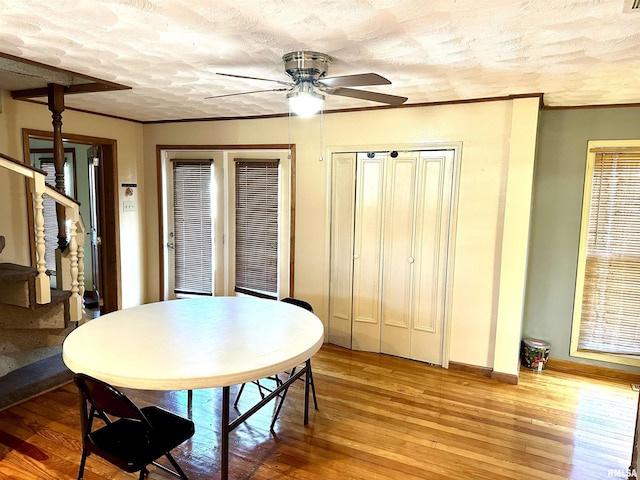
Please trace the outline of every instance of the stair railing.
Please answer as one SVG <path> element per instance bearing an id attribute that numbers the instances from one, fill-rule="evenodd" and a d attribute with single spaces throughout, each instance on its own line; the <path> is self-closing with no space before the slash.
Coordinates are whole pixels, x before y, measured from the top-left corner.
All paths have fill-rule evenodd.
<path id="1" fill-rule="evenodd" d="M 29 181 L 33 197 L 35 233 L 36 266 L 37 274 L 35 281 L 36 291 L 36 303 L 41 304 L 51 303 L 51 290 L 49 277 L 46 273 L 45 242 L 43 197 L 44 193 L 59 204 L 65 206 L 65 218 L 68 224 L 69 232 L 69 244 L 68 249 L 64 256 L 68 259 L 68 266 L 56 266 L 57 271 L 68 272 L 68 281 L 64 281 L 57 287 L 71 291 L 69 306 L 70 321 L 77 322 L 83 320 L 83 298 L 80 293 L 85 287 L 80 285 L 79 280 L 84 283 L 83 257 L 84 253 L 84 227 L 79 212 L 79 202 L 63 194 L 45 183 L 46 172 L 30 166 L 4 154 L 0 153 L 0 167 L 17 173 L 25 177 Z"/>

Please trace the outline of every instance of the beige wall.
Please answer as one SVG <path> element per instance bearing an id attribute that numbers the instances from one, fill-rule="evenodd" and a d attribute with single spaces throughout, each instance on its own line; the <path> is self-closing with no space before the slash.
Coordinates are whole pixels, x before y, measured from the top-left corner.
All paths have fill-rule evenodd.
<path id="1" fill-rule="evenodd" d="M 0 255 L 0 262 L 8 262 L 22 264 L 30 264 L 29 250 L 25 248 L 28 241 L 27 218 L 25 214 L 25 183 L 20 175 L 0 170 L 0 200 L 2 207 L 0 211 L 0 235 L 5 235 L 7 242 L 6 247 Z M 17 124 L 16 103 L 11 100 L 7 92 L 0 90 L 0 101 L 2 105 L 2 111 L 0 115 L 0 152 L 22 161 L 22 141 L 15 133 L 18 129 Z"/>
<path id="2" fill-rule="evenodd" d="M 63 116 L 63 132 L 117 139 L 118 183 L 138 183 L 136 212 L 123 212 L 119 207 L 122 307 L 159 300 L 157 181 L 156 170 L 156 145 L 184 145 L 295 144 L 297 151 L 297 173 L 295 279 L 295 295 L 310 300 L 323 322 L 327 319 L 328 238 L 327 217 L 328 206 L 327 157 L 329 149 L 419 145 L 462 143 L 462 156 L 456 167 L 459 171 L 459 196 L 451 302 L 449 361 L 493 368 L 500 372 L 517 375 L 517 354 L 520 337 L 531 192 L 530 187 L 538 113 L 538 98 L 516 100 L 332 114 L 325 115 L 321 134 L 319 117 L 303 120 L 286 118 L 145 125 L 68 111 Z M 50 115 L 45 106 L 13 101 L 5 93 L 0 118 L 0 152 L 22 159 L 22 128 L 50 130 Z M 0 209 L 0 228 L 13 230 L 19 238 L 25 216 L 17 213 L 23 206 Z M 0 257 L 0 261 L 14 261 L 28 257 L 28 246 L 15 242 Z M 24 188 L 5 173 L 0 173 L 0 192 Z M 2 202 L 11 204 L 20 194 L 10 196 L 0 193 Z M 118 189 L 120 207 L 123 189 Z"/>
<path id="3" fill-rule="evenodd" d="M 63 133 L 91 136 L 117 140 L 118 183 L 134 183 L 143 184 L 142 125 L 135 123 L 67 110 L 63 114 Z M 119 207 L 119 249 L 121 277 L 121 307 L 133 306 L 143 302 L 145 245 L 144 224 L 144 202 L 140 200 L 136 212 L 123 212 Z M 0 262 L 30 263 L 27 237 L 26 202 L 24 192 L 24 182 L 16 175 L 0 171 L 0 200 L 3 206 L 0 210 L 0 235 L 7 235 L 8 247 L 0 256 Z M 0 151 L 17 159 L 23 160 L 22 129 L 33 129 L 51 131 L 51 115 L 46 106 L 24 102 L 13 101 L 6 92 L 2 92 L 2 112 L 0 116 Z M 122 188 L 119 187 L 120 205 L 122 200 Z"/>
<path id="4" fill-rule="evenodd" d="M 500 283 L 496 323 L 493 367 L 495 371 L 513 374 L 518 373 L 519 361 L 520 343 L 515 341 L 521 337 L 524 310 L 533 189 L 535 154 L 537 137 L 538 115 L 532 113 L 532 99 L 526 100 L 522 99 L 514 101 L 511 123 L 511 132 L 509 158 L 505 189 L 504 212 L 502 224 L 502 235 L 500 269 Z"/>
<path id="5" fill-rule="evenodd" d="M 295 294 L 310 301 L 325 324 L 327 320 L 328 230 L 326 223 L 328 202 L 327 159 L 319 160 L 330 149 L 417 145 L 462 142 L 462 156 L 457 166 L 460 172 L 459 197 L 451 305 L 449 361 L 493 368 L 500 372 L 517 375 L 517 359 L 520 339 L 533 164 L 538 113 L 538 98 L 527 98 L 507 101 L 331 114 L 325 115 L 321 136 L 319 117 L 309 119 L 285 118 L 206 122 L 173 123 L 144 126 L 144 169 L 148 260 L 145 300 L 158 300 L 158 199 L 154 186 L 156 182 L 156 145 L 296 144 L 297 172 L 295 279 Z M 496 350 L 496 338 L 501 345 Z"/>

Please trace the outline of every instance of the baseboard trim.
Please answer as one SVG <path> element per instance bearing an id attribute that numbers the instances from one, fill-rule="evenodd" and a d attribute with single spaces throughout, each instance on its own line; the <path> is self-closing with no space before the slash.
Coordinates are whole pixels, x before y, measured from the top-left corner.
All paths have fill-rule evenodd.
<path id="1" fill-rule="evenodd" d="M 467 364 L 463 363 L 455 362 L 449 362 L 449 370 L 472 374 L 489 378 L 491 378 L 492 373 L 493 369 L 489 367 L 484 367 Z"/>
<path id="2" fill-rule="evenodd" d="M 519 379 L 518 375 L 510 374 L 499 372 L 493 371 L 491 374 L 491 378 L 498 381 L 509 384 L 514 385 L 518 384 Z"/>
<path id="3" fill-rule="evenodd" d="M 449 362 L 449 370 L 467 373 L 493 379 L 505 383 L 516 385 L 518 384 L 518 377 L 519 376 L 495 371 L 490 367 L 484 367 L 473 365 L 456 362 Z"/>
<path id="4" fill-rule="evenodd" d="M 578 362 L 558 359 L 551 357 L 544 368 L 556 371 L 583 376 L 598 378 L 616 379 L 635 384 L 640 384 L 640 374 L 635 374 L 630 372 Z"/>

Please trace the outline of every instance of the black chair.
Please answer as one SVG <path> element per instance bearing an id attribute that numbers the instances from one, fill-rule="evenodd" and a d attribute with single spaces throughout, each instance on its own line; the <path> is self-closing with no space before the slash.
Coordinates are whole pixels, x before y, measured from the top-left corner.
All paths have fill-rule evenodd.
<path id="1" fill-rule="evenodd" d="M 139 480 L 143 479 L 149 474 L 148 465 L 153 464 L 163 470 L 183 479 L 189 479 L 169 452 L 193 436 L 195 431 L 193 422 L 156 406 L 150 406 L 139 408 L 124 394 L 109 384 L 84 374 L 76 374 L 73 379 L 83 397 L 82 420 L 83 453 L 77 480 L 82 480 L 87 456 L 94 453 L 123 470 L 130 473 L 140 471 Z M 165 455 L 175 470 L 174 471 L 154 461 Z M 106 424 L 94 429 L 93 422 L 96 416 Z"/>
<path id="2" fill-rule="evenodd" d="M 275 382 L 275 388 L 279 387 L 284 382 L 277 374 L 271 377 L 266 377 L 265 379 L 252 381 L 258 388 L 261 398 L 264 399 L 267 394 L 273 391 L 273 389 L 259 382 L 266 380 L 270 380 Z M 280 300 L 285 303 L 291 304 L 301 308 L 303 308 L 313 313 L 313 309 L 310 303 L 303 300 L 290 297 L 287 297 Z M 277 419 L 284 400 L 286 396 L 287 391 L 286 389 L 279 398 L 276 409 L 272 419 L 271 428 L 272 429 Z M 312 392 L 315 410 L 318 406 L 312 374 L 310 369 L 309 374 L 309 383 Z M 238 402 L 246 384 L 247 383 L 241 385 L 235 400 L 233 406 L 237 406 Z M 290 372 L 284 372 L 285 374 L 290 376 L 295 374 L 296 368 L 295 366 Z M 301 376 L 299 380 L 305 381 L 305 376 Z"/>

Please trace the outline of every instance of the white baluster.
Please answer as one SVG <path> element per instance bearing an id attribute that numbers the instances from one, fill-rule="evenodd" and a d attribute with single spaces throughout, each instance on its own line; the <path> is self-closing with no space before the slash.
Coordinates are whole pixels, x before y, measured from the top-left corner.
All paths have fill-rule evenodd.
<path id="1" fill-rule="evenodd" d="M 75 208 L 66 208 L 66 218 L 71 218 L 70 227 L 69 257 L 70 259 L 71 291 L 71 296 L 69 300 L 70 310 L 70 320 L 76 322 L 82 320 L 82 299 L 79 294 L 78 281 L 78 245 L 76 237 L 77 233 L 77 228 L 76 223 L 78 218 L 77 207 Z"/>
<path id="2" fill-rule="evenodd" d="M 81 305 L 81 312 L 83 322 L 86 317 L 84 298 L 85 289 L 84 258 L 85 230 L 81 217 L 78 223 L 77 233 L 78 255 L 78 293 L 82 302 Z"/>
<path id="3" fill-rule="evenodd" d="M 39 304 L 46 304 L 51 302 L 51 295 L 49 278 L 46 272 L 44 218 L 43 211 L 43 200 L 42 193 L 44 190 L 44 175 L 36 175 L 33 182 L 34 188 L 35 217 L 36 243 L 37 265 L 37 274 L 35 283 L 36 289 L 36 302 Z"/>

